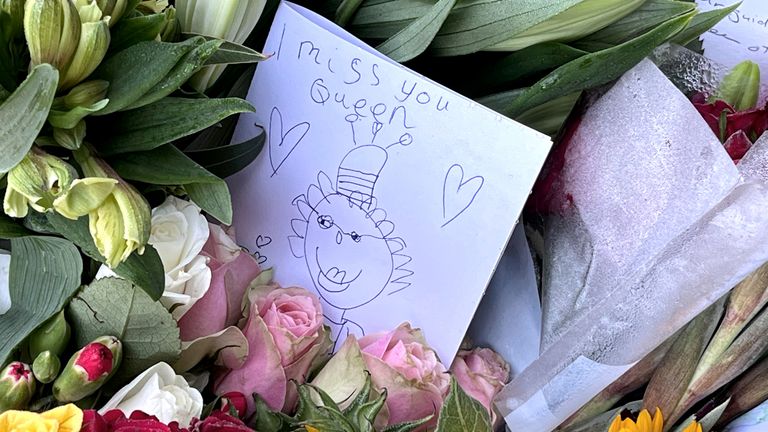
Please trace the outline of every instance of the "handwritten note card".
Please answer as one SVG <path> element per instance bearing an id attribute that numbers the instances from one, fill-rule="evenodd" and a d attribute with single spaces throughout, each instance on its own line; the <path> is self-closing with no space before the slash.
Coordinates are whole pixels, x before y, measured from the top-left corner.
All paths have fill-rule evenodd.
<path id="1" fill-rule="evenodd" d="M 268 129 L 268 146 L 250 167 L 229 180 L 235 207 L 234 221 L 239 239 L 265 266 L 275 268 L 278 283 L 305 287 L 318 293 L 335 337 L 389 330 L 406 321 L 422 329 L 443 360 L 450 362 L 460 344 L 551 145 L 549 138 L 495 113 L 395 63 L 321 17 L 290 3 L 280 4 L 265 50 L 274 57 L 258 66 L 248 97 L 257 109 L 255 114 L 241 116 L 234 141 L 253 135 L 258 124 Z"/>
<path id="2" fill-rule="evenodd" d="M 751 60 L 759 64 L 764 76 L 768 73 L 768 0 L 742 0 L 741 5 L 733 12 L 702 36 L 704 55 L 730 68 L 745 60 Z M 735 4 L 738 0 L 696 0 L 700 11 L 707 11 L 721 8 Z"/>

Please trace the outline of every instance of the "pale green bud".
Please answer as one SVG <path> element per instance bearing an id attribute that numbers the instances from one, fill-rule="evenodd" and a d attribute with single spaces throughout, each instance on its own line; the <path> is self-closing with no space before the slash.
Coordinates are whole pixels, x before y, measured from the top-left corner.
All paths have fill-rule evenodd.
<path id="1" fill-rule="evenodd" d="M 47 384 L 53 382 L 59 374 L 61 367 L 61 363 L 58 357 L 49 351 L 44 351 L 36 357 L 32 365 L 32 370 L 36 379 L 43 384 Z"/>
<path id="2" fill-rule="evenodd" d="M 105 16 L 111 16 L 110 27 L 114 25 L 124 14 L 127 6 L 127 0 L 97 0 L 98 5 L 101 10 Z"/>
<path id="3" fill-rule="evenodd" d="M 18 410 L 26 408 L 34 393 L 36 385 L 35 379 L 31 368 L 26 364 L 19 362 L 13 362 L 0 372 L 0 413 L 9 410 Z"/>
<path id="4" fill-rule="evenodd" d="M 8 27 L 2 29 L 8 40 L 20 34 L 23 30 L 24 4 L 25 0 L 0 0 L 0 14 L 6 14 L 8 17 Z"/>
<path id="5" fill-rule="evenodd" d="M 90 106 L 102 100 L 106 97 L 107 91 L 109 87 L 109 82 L 104 80 L 90 80 L 79 84 L 71 89 L 68 94 L 63 97 L 63 102 L 65 107 L 71 109 L 79 106 L 86 107 Z"/>
<path id="6" fill-rule="evenodd" d="M 122 354 L 122 344 L 116 337 L 104 336 L 93 341 L 75 353 L 70 359 L 53 385 L 53 395 L 59 402 L 72 402 L 80 400 L 96 392 L 118 369 Z"/>
<path id="7" fill-rule="evenodd" d="M 26 216 L 26 210 L 20 207 L 23 200 L 18 195 L 22 195 L 33 209 L 39 212 L 51 211 L 54 200 L 65 192 L 77 175 L 73 167 L 56 157 L 50 155 L 37 148 L 33 147 L 24 159 L 8 172 L 6 193 L 4 201 L 4 209 L 7 215 L 14 217 L 22 217 Z"/>
<path id="8" fill-rule="evenodd" d="M 80 39 L 71 62 L 60 82 L 59 88 L 68 88 L 74 86 L 87 77 L 97 68 L 105 56 L 110 44 L 109 16 L 101 18 L 101 12 L 94 2 L 93 4 L 80 8 L 82 24 Z"/>
<path id="9" fill-rule="evenodd" d="M 80 217 L 93 212 L 104 203 L 105 200 L 109 198 L 114 191 L 118 183 L 117 180 L 109 178 L 88 177 L 84 179 L 78 179 L 73 182 L 68 192 L 59 198 L 54 203 L 54 207 L 58 213 L 67 218 L 74 220 Z"/>
<path id="10" fill-rule="evenodd" d="M 74 150 L 78 148 L 82 145 L 86 131 L 86 123 L 81 119 L 74 128 L 68 129 L 53 127 L 53 138 L 56 143 L 65 148 L 70 150 Z"/>
<path id="11" fill-rule="evenodd" d="M 23 23 L 24 31 L 31 57 L 31 67 L 44 63 L 49 63 L 61 71 L 66 69 L 75 53 L 79 43 L 81 30 L 81 24 L 78 12 L 71 0 L 26 0 Z"/>
<path id="12" fill-rule="evenodd" d="M 57 356 L 62 354 L 66 348 L 69 342 L 71 334 L 71 328 L 66 320 L 64 312 L 61 311 L 38 328 L 29 336 L 28 340 L 29 350 L 33 359 L 43 352 L 48 351 Z"/>
<path id="13" fill-rule="evenodd" d="M 748 60 L 740 63 L 733 67 L 729 73 L 724 78 L 718 87 L 717 98 L 726 102 L 738 111 L 748 110 L 756 106 L 760 88 L 760 70 L 758 64 Z"/>
<path id="14" fill-rule="evenodd" d="M 173 6 L 166 8 L 164 13 L 165 17 L 165 20 L 162 31 L 160 33 L 160 40 L 165 41 L 169 41 L 171 42 L 177 40 L 179 35 L 181 31 L 176 15 L 176 10 Z"/>
<path id="15" fill-rule="evenodd" d="M 490 51 L 516 51 L 539 43 L 552 41 L 565 42 L 576 40 L 593 33 L 619 20 L 632 12 L 643 4 L 646 0 L 584 0 L 557 15 L 537 24 L 503 42 L 486 49 Z"/>
<path id="16" fill-rule="evenodd" d="M 148 241 L 151 219 L 150 208 L 144 197 L 140 194 L 129 184 L 122 180 L 106 162 L 93 156 L 87 146 L 83 146 L 73 154 L 86 175 L 97 177 L 116 179 L 117 183 L 111 194 L 104 199 L 100 206 L 89 213 L 89 227 L 92 238 L 99 251 L 105 258 L 105 262 L 109 267 L 113 268 L 128 258 L 134 250 L 141 254 Z"/>

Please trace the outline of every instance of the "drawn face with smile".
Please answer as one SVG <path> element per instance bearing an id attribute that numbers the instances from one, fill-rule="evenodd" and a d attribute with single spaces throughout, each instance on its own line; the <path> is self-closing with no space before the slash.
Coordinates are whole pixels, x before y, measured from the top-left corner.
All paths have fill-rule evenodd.
<path id="1" fill-rule="evenodd" d="M 304 256 L 313 281 L 321 297 L 332 306 L 339 309 L 351 309 L 364 305 L 377 297 L 391 280 L 394 268 L 393 261 L 393 253 L 386 238 L 387 232 L 383 232 L 380 225 L 367 212 L 345 196 L 338 193 L 334 193 L 326 196 L 315 205 L 307 221 L 307 228 L 304 240 Z"/>

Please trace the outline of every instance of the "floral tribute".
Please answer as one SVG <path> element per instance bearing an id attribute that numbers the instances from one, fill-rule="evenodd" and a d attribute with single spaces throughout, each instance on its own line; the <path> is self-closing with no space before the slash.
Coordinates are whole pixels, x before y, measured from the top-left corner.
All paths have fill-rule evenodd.
<path id="1" fill-rule="evenodd" d="M 280 269 L 262 268 L 256 256 L 239 246 L 232 224 L 232 201 L 226 179 L 254 161 L 269 138 L 263 133 L 240 142 L 231 142 L 238 115 L 254 109 L 244 98 L 256 66 L 273 54 L 260 52 L 278 1 L 261 0 L 0 0 L 0 329 L 0 432 L 304 432 L 503 431 L 502 400 L 515 370 L 497 351 L 467 343 L 454 358 L 439 358 L 425 333 L 406 322 L 382 332 L 338 340 L 335 352 L 320 300 L 304 287 L 279 285 Z M 574 207 L 573 195 L 550 199 L 565 166 L 568 146 L 590 100 L 665 43 L 688 45 L 739 6 L 699 13 L 694 2 L 651 0 L 508 1 L 491 12 L 483 2 L 401 0 L 396 2 L 316 0 L 308 6 L 376 47 L 384 54 L 521 123 L 558 138 L 548 173 L 538 182 L 531 206 L 555 218 Z M 665 429 L 691 432 L 764 430 L 768 380 L 765 331 L 768 327 L 768 268 L 764 263 L 716 303 L 651 353 L 558 426 L 559 431 L 660 432 Z M 756 171 L 749 151 L 761 147 L 768 127 L 768 106 L 760 96 L 760 69 L 747 61 L 732 69 L 714 93 L 691 94 L 691 103 L 740 169 Z M 539 280 L 542 297 L 592 295 L 569 285 L 549 290 L 547 269 Z M 504 335 L 505 345 L 515 345 L 515 336 L 547 340 L 534 334 Z M 537 260 L 549 266 L 554 258 L 538 247 Z M 544 242 L 531 229 L 531 245 Z M 572 313 L 547 314 L 555 322 Z M 626 402 L 643 389 L 642 401 Z"/>

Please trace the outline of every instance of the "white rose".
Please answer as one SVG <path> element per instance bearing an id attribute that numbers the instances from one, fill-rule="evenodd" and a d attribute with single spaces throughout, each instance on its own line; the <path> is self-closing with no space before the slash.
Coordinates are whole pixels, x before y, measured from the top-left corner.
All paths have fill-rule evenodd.
<path id="1" fill-rule="evenodd" d="M 165 272 L 165 290 L 160 302 L 171 311 L 175 319 L 179 319 L 207 292 L 211 281 L 211 271 L 207 264 L 209 258 L 199 255 L 209 236 L 209 226 L 199 207 L 191 202 L 169 196 L 164 203 L 152 210 L 151 229 L 149 242 L 157 251 L 162 261 Z"/>
<path id="2" fill-rule="evenodd" d="M 11 305 L 9 279 L 10 255 L 6 254 L 0 254 L 0 315 L 5 314 L 10 309 Z"/>
<path id="3" fill-rule="evenodd" d="M 749 411 L 730 423 L 724 430 L 724 432 L 759 432 L 768 430 L 768 401 L 766 401 Z"/>
<path id="4" fill-rule="evenodd" d="M 182 428 L 188 427 L 192 420 L 201 416 L 203 407 L 203 399 L 201 393 L 196 389 L 191 387 L 183 377 L 176 375 L 175 371 L 167 363 L 158 363 L 145 371 L 116 393 L 98 412 L 102 415 L 111 410 L 118 409 L 128 417 L 135 411 L 140 411 L 158 418 L 160 422 L 167 424 L 176 420 Z"/>

